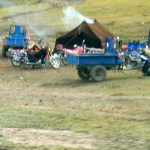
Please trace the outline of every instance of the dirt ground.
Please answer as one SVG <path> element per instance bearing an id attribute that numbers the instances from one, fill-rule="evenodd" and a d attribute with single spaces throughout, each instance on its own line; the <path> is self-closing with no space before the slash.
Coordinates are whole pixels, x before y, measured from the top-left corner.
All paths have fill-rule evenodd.
<path id="1" fill-rule="evenodd" d="M 28 70 L 21 68 L 13 68 L 9 59 L 0 58 L 0 102 L 1 110 L 6 109 L 14 109 L 18 108 L 23 109 L 51 110 L 56 110 L 56 111 L 60 109 L 66 111 L 66 110 L 70 111 L 74 110 L 76 111 L 80 110 L 85 111 L 95 111 L 95 113 L 102 114 L 112 115 L 121 118 L 140 121 L 149 120 L 149 115 L 145 113 L 144 115 L 137 114 L 131 115 L 133 114 L 129 112 L 135 112 L 139 110 L 143 112 L 149 111 L 150 97 L 137 95 L 138 96 L 128 96 L 121 93 L 114 95 L 109 95 L 96 92 L 94 94 L 90 91 L 95 90 L 97 85 L 102 88 L 113 86 L 118 88 L 116 84 L 112 85 L 107 82 L 102 84 L 90 82 L 82 82 L 77 75 L 75 67 L 66 67 L 64 66 L 60 68 L 55 70 L 50 67 L 42 69 L 36 69 Z M 96 149 L 97 149 L 96 145 L 97 141 L 93 135 L 78 133 L 68 130 L 58 130 L 27 128 L 8 128 L 0 126 L 0 138 L 5 138 L 6 140 L 15 144 L 27 144 L 30 146 L 43 146 L 47 145 L 56 146 L 63 146 L 67 148 Z M 137 107 L 133 107 L 133 103 L 137 105 Z M 114 103 L 118 105 L 114 106 Z M 100 143 L 104 141 L 98 141 Z M 139 105 L 143 105 L 142 107 Z"/>
<path id="2" fill-rule="evenodd" d="M 27 129 L 9 128 L 0 128 L 0 130 L 1 136 L 2 136 L 7 139 L 7 140 L 16 144 L 26 144 L 30 146 L 58 146 L 58 145 L 66 147 L 75 148 L 94 149 L 95 149 L 96 140 L 90 135 L 86 135 L 78 133 L 75 133 L 71 131 L 53 131 L 49 130 L 33 129 Z"/>
<path id="3" fill-rule="evenodd" d="M 43 89 L 38 89 L 39 82 L 36 83 L 32 85 L 29 82 L 28 84 L 24 83 L 25 78 L 29 76 L 31 76 L 32 71 L 30 70 L 25 70 L 21 68 L 13 68 L 9 59 L 6 59 L 0 58 L 0 79 L 4 78 L 8 81 L 6 81 L 6 85 L 2 86 L 1 84 L 0 88 L 1 92 L 0 93 L 0 102 L 1 108 L 11 108 L 9 107 L 18 108 L 31 108 L 48 109 L 52 109 L 56 107 L 55 105 L 47 105 L 47 102 L 43 103 L 47 96 L 50 99 L 62 99 L 62 94 L 60 90 L 56 91 L 54 91 L 52 95 L 51 91 L 50 93 L 45 92 L 45 88 Z M 30 129 L 8 128 L 0 128 L 0 136 L 4 138 L 8 141 L 12 142 L 15 144 L 27 144 L 30 146 L 58 146 L 58 145 L 66 147 L 75 148 L 91 149 L 95 149 L 96 141 L 92 135 L 88 135 L 84 134 L 76 133 L 72 131 L 63 131 L 57 130 L 59 131 L 46 130 L 30 128 Z M 52 72 L 57 75 L 57 71 L 52 69 L 53 68 L 49 68 L 44 70 L 41 69 L 33 70 L 33 74 L 36 75 L 36 71 L 42 75 L 41 71 L 45 73 Z M 43 83 L 43 87 L 47 87 L 51 86 L 51 88 L 57 86 L 57 83 Z M 76 97 L 76 95 L 70 94 L 66 92 L 63 92 L 63 98 L 66 97 Z M 34 102 L 34 101 L 37 97 L 38 100 Z M 20 82 L 22 82 L 21 84 L 20 86 Z M 20 92 L 18 95 L 18 91 Z M 59 92 L 61 93 L 59 96 Z M 20 72 L 22 71 L 23 73 Z"/>

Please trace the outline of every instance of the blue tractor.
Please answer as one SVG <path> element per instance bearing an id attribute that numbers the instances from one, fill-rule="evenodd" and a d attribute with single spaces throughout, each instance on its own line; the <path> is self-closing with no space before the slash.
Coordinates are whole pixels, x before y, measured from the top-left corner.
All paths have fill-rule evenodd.
<path id="1" fill-rule="evenodd" d="M 28 34 L 25 26 L 17 25 L 11 25 L 9 30 L 9 34 L 8 37 L 5 37 L 1 40 L 3 40 L 2 55 L 4 57 L 8 56 L 7 55 L 8 49 L 10 48 L 17 49 L 21 49 L 27 46 L 28 44 L 29 39 L 28 38 Z"/>

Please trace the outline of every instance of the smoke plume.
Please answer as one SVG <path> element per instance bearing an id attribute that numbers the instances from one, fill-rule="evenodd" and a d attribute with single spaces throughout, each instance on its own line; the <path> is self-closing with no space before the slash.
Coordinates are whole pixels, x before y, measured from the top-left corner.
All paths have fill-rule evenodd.
<path id="1" fill-rule="evenodd" d="M 14 5 L 10 0 L 4 1 L 5 0 L 0 0 L 0 7 L 2 8 L 9 7 Z"/>
<path id="2" fill-rule="evenodd" d="M 79 12 L 74 8 L 70 6 L 67 7 L 67 8 L 63 10 L 64 16 L 62 20 L 64 24 L 67 28 L 74 27 L 81 23 L 83 21 L 85 21 L 90 24 L 94 23 L 94 20 L 89 18 L 89 17 L 84 16 L 84 15 Z"/>
<path id="3" fill-rule="evenodd" d="M 4 25 L 6 24 L 9 26 L 7 27 L 4 26 L 4 27 L 9 29 L 9 27 L 11 24 L 24 25 L 28 28 L 31 34 L 31 35 L 35 36 L 39 38 L 46 38 L 51 36 L 55 36 L 55 29 L 49 26 L 41 25 L 41 22 L 45 22 L 46 20 L 46 18 L 43 18 L 43 17 L 39 11 L 36 11 L 36 10 L 32 12 L 33 11 L 22 13 L 24 12 L 17 12 L 13 11 L 15 7 L 18 8 L 23 9 L 21 8 L 25 9 L 29 7 L 28 3 L 27 5 L 17 5 L 10 0 L 7 0 L 5 3 L 4 0 L 0 0 L 0 7 L 2 8 L 6 8 L 7 12 L 7 16 L 3 18 L 0 18 L 1 22 L 3 23 L 5 21 Z M 6 7 L 10 7 L 13 6 L 10 10 L 9 8 L 7 9 Z"/>

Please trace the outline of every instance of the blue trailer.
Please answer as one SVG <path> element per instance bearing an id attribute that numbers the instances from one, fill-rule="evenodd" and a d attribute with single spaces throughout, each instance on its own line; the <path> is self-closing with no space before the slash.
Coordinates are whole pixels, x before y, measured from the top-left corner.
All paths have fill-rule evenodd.
<path id="1" fill-rule="evenodd" d="M 107 51 L 103 54 L 97 54 L 99 53 L 91 54 L 81 54 L 77 55 L 73 54 L 67 54 L 67 60 L 68 64 L 75 65 L 77 69 L 79 77 L 84 80 L 89 80 L 90 78 L 95 81 L 102 81 L 106 79 L 107 72 L 105 71 L 108 69 L 115 68 L 113 67 L 118 67 L 118 68 L 123 64 L 123 60 L 122 59 L 118 57 L 118 55 L 114 49 L 112 49 Z"/>
<path id="2" fill-rule="evenodd" d="M 9 34 L 8 37 L 5 37 L 2 39 L 3 41 L 2 56 L 5 57 L 6 57 L 7 52 L 9 48 L 10 48 L 19 49 L 17 48 L 21 49 L 26 46 L 27 46 L 29 38 L 28 40 L 28 34 L 25 26 L 17 25 L 11 25 L 9 30 Z"/>
<path id="3" fill-rule="evenodd" d="M 95 81 L 102 81 L 106 79 L 107 73 L 106 69 L 119 68 L 123 65 L 123 60 L 119 57 L 119 53 L 118 52 L 114 47 L 114 38 L 110 37 L 106 39 L 106 45 L 105 49 L 101 52 L 100 52 L 96 49 L 93 48 L 93 49 L 88 50 L 88 53 L 78 54 L 67 54 L 67 60 L 68 64 L 75 65 L 77 69 L 79 77 L 84 80 L 88 80 L 91 79 Z"/>

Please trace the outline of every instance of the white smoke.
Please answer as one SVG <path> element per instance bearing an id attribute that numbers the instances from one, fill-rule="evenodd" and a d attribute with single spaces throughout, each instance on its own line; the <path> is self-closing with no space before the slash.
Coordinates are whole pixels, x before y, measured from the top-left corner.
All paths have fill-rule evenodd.
<path id="1" fill-rule="evenodd" d="M 8 18 L 4 20 L 7 21 L 8 26 L 10 26 L 12 24 L 23 25 L 27 26 L 30 32 L 31 36 L 33 35 L 38 37 L 39 38 L 46 38 L 50 36 L 55 36 L 55 29 L 49 26 L 41 25 L 41 19 L 44 23 L 46 20 L 46 18 L 45 18 L 37 12 L 33 13 L 20 13 L 13 11 L 15 7 L 21 8 L 19 9 L 23 8 L 25 9 L 29 7 L 29 5 L 28 4 L 23 6 L 21 5 L 19 6 L 14 3 L 10 0 L 6 0 L 4 3 L 4 0 L 0 0 L 0 7 L 3 8 L 9 7 L 14 6 L 13 7 L 9 9 L 9 8 L 7 10 L 7 16 Z M 2 21 L 0 22 L 3 22 L 3 20 L 1 19 Z M 8 29 L 10 28 L 8 27 L 7 27 Z"/>
<path id="2" fill-rule="evenodd" d="M 90 24 L 93 24 L 94 22 L 94 20 L 89 18 L 89 17 L 84 16 L 84 15 L 79 12 L 74 8 L 70 6 L 67 7 L 67 8 L 63 10 L 64 14 L 64 16 L 62 20 L 64 24 L 67 28 L 70 27 L 74 27 L 81 23 L 81 22 L 85 21 Z"/>
<path id="3" fill-rule="evenodd" d="M 52 35 L 53 37 L 55 34 L 55 30 L 53 28 L 49 27 L 43 27 L 36 24 L 34 26 L 33 24 L 31 25 L 30 23 L 29 27 L 32 33 L 33 33 L 37 36 L 41 38 L 44 38 Z"/>
<path id="4" fill-rule="evenodd" d="M 3 1 L 5 0 L 0 0 L 0 7 L 4 8 L 2 7 L 6 8 L 5 7 L 13 6 L 15 4 L 10 1 L 12 0 Z"/>
<path id="5" fill-rule="evenodd" d="M 40 22 L 41 16 L 39 14 L 35 14 L 29 15 L 31 14 L 26 14 L 26 15 L 22 17 L 22 16 L 15 17 L 14 20 L 17 24 L 21 24 L 26 25 L 31 33 L 32 36 L 32 34 L 37 36 L 39 38 L 45 38 L 52 35 L 53 36 L 55 35 L 55 31 L 54 28 L 50 27 L 47 27 L 40 24 Z"/>

